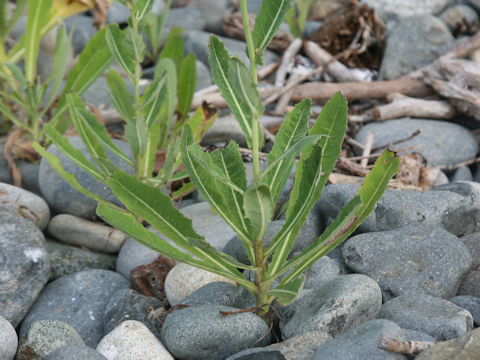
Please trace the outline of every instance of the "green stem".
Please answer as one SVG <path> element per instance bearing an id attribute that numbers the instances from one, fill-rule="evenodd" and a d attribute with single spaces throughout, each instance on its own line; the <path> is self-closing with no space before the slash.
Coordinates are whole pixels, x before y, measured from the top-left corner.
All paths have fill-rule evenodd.
<path id="1" fill-rule="evenodd" d="M 257 87 L 258 83 L 257 68 L 256 59 L 256 55 L 249 23 L 248 12 L 246 0 L 241 0 L 241 10 L 244 29 L 247 46 L 247 51 L 250 62 L 250 71 L 252 76 L 253 82 Z M 254 111 L 252 111 L 252 153 L 253 171 L 254 183 L 260 183 L 260 171 L 259 148 L 259 133 L 258 114 Z"/>

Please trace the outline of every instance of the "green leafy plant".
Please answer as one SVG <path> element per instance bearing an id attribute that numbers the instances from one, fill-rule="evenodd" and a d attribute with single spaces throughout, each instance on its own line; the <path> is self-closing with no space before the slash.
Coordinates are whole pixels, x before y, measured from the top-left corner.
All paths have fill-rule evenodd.
<path id="1" fill-rule="evenodd" d="M 341 211 L 337 217 L 320 236 L 293 258 L 289 255 L 298 234 L 314 204 L 318 200 L 339 155 L 347 125 L 347 102 L 338 92 L 323 109 L 312 128 L 308 126 L 311 103 L 309 99 L 303 100 L 288 114 L 278 134 L 272 151 L 267 155 L 268 167 L 260 172 L 259 150 L 263 141 L 258 120 L 264 109 L 257 87 L 257 65 L 261 63 L 263 52 L 282 22 L 290 6 L 290 0 L 264 0 L 252 33 L 249 28 L 246 0 L 241 0 L 241 6 L 250 63 L 250 69 L 236 57 L 230 57 L 220 40 L 212 35 L 209 43 L 211 71 L 214 79 L 242 128 L 252 152 L 254 180 L 248 187 L 243 161 L 237 144 L 233 142 L 226 147 L 207 154 L 198 146 L 190 126 L 184 126 L 180 143 L 182 160 L 190 178 L 214 212 L 223 218 L 235 231 L 245 247 L 250 263 L 242 263 L 213 247 L 193 229 L 191 220 L 181 214 L 162 191 L 118 169 L 111 172 L 104 180 L 124 205 L 126 209 L 101 201 L 96 211 L 104 220 L 149 247 L 171 258 L 220 275 L 235 281 L 255 295 L 258 315 L 265 315 L 275 299 L 282 304 L 290 303 L 301 291 L 305 278 L 304 271 L 347 238 L 370 213 L 386 188 L 390 178 L 399 170 L 399 158 L 388 150 L 379 158 L 356 195 Z M 263 240 L 281 192 L 295 162 L 299 155 L 294 185 L 287 209 L 285 223 L 270 245 L 265 246 Z M 164 240 L 143 226 L 142 219 L 171 241 Z M 242 271 L 249 270 L 255 273 L 254 281 L 247 280 Z"/>
<path id="2" fill-rule="evenodd" d="M 104 34 L 107 49 L 123 70 L 133 89 L 132 94 L 122 76 L 113 69 L 108 70 L 107 79 L 110 98 L 114 107 L 125 122 L 125 137 L 132 151 L 133 158 L 121 150 L 111 139 L 104 126 L 100 123 L 95 115 L 88 112 L 80 97 L 74 92 L 67 93 L 66 100 L 70 116 L 78 133 L 96 165 L 90 163 L 53 125 L 47 124 L 44 128 L 45 133 L 58 148 L 81 168 L 98 180 L 103 181 L 116 167 L 107 156 L 107 151 L 113 153 L 127 165 L 131 167 L 135 177 L 141 181 L 161 188 L 165 183 L 186 178 L 185 172 L 175 172 L 181 164 L 179 136 L 185 122 L 194 130 L 197 143 L 215 119 L 216 112 L 209 111 L 207 106 L 200 107 L 189 119 L 188 116 L 195 88 L 196 76 L 195 56 L 191 55 L 184 57 L 183 42 L 177 31 L 169 36 L 155 69 L 154 79 L 141 95 L 141 85 L 142 65 L 146 49 L 141 33 L 154 1 L 123 1 L 130 9 L 129 26 L 123 30 L 114 25 L 108 27 Z M 85 189 L 69 174 L 62 168 L 57 159 L 36 143 L 35 148 L 74 187 L 86 195 L 99 200 L 97 196 Z M 158 149 L 167 149 L 160 169 L 155 168 L 158 158 Z M 191 190 L 193 184 L 187 183 L 173 195 L 180 196 Z"/>
<path id="3" fill-rule="evenodd" d="M 105 37 L 105 28 L 98 32 L 90 41 L 81 53 L 77 62 L 68 73 L 62 92 L 62 83 L 68 67 L 68 56 L 70 49 L 70 39 L 63 25 L 57 31 L 53 68 L 52 74 L 42 82 L 37 73 L 37 61 L 40 43 L 43 36 L 64 18 L 89 8 L 83 3 L 69 3 L 59 0 L 40 0 L 28 2 L 28 7 L 26 33 L 10 51 L 6 52 L 6 38 L 27 4 L 27 1 L 18 1 L 17 5 L 10 18 L 6 19 L 6 1 L 0 4 L 1 11 L 0 22 L 5 25 L 0 33 L 0 94 L 3 98 L 0 102 L 0 113 L 4 119 L 11 121 L 18 129 L 27 133 L 30 139 L 40 141 L 44 140 L 42 123 L 47 120 L 47 113 L 51 124 L 63 133 L 68 127 L 70 122 L 64 117 L 67 108 L 66 95 L 71 91 L 75 91 L 81 95 L 111 63 L 113 59 L 106 46 Z M 24 58 L 24 68 L 19 67 L 16 63 Z"/>
<path id="4" fill-rule="evenodd" d="M 290 28 L 292 35 L 298 38 L 304 37 L 303 35 L 307 19 L 308 13 L 310 9 L 314 2 L 314 0 L 295 0 L 286 15 L 286 20 Z"/>

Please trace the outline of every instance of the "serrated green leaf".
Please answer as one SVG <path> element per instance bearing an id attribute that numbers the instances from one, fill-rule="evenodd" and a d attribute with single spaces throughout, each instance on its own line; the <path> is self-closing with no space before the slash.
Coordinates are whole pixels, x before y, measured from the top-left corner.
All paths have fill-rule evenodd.
<path id="1" fill-rule="evenodd" d="M 138 160 L 140 155 L 144 152 L 147 144 L 148 138 L 148 129 L 142 119 L 134 119 L 125 125 L 125 137 L 133 152 L 135 160 Z"/>
<path id="2" fill-rule="evenodd" d="M 45 26 L 49 19 L 48 15 L 52 4 L 52 0 L 39 0 L 35 1 L 30 1 L 28 8 L 27 22 L 25 38 L 25 71 L 27 82 L 32 83 L 34 82 L 36 75 L 36 67 L 41 36 L 41 29 Z"/>
<path id="3" fill-rule="evenodd" d="M 127 40 L 126 31 L 122 31 L 118 26 L 112 26 L 107 28 L 106 35 L 106 40 L 111 53 L 115 59 L 127 74 L 133 79 L 136 69 L 137 65 L 135 53 L 135 49 L 132 47 L 127 45 Z"/>
<path id="4" fill-rule="evenodd" d="M 154 169 L 156 157 L 156 152 L 158 145 L 160 134 L 160 122 L 154 122 L 147 133 L 148 137 L 145 147 L 145 152 L 141 154 L 140 169 L 138 173 L 142 179 L 149 179 L 152 177 Z"/>
<path id="5" fill-rule="evenodd" d="M 262 57 L 265 50 L 273 38 L 278 29 L 284 20 L 286 14 L 290 7 L 290 0 L 263 0 L 259 13 L 257 17 L 252 35 L 255 49 L 257 64 L 262 64 Z"/>
<path id="6" fill-rule="evenodd" d="M 271 152 L 266 156 L 269 164 L 268 168 L 262 173 L 262 183 L 269 185 L 274 203 L 277 203 L 282 190 L 289 176 L 295 160 L 295 157 L 305 144 L 299 143 L 299 141 L 308 142 L 311 141 L 303 140 L 309 129 L 308 124 L 310 115 L 311 103 L 311 99 L 306 99 L 296 105 L 292 112 L 288 113 L 280 129 L 275 138 L 275 143 Z M 297 153 L 295 146 L 300 148 Z"/>
<path id="7" fill-rule="evenodd" d="M 260 96 L 247 67 L 237 58 L 230 58 L 222 43 L 213 34 L 210 38 L 209 49 L 210 53 L 209 60 L 213 79 L 218 86 L 223 96 L 240 125 L 245 136 L 250 149 L 252 145 L 252 120 L 254 113 L 258 119 L 263 113 L 264 109 Z M 263 145 L 263 139 L 261 139 L 259 146 Z M 260 128 L 258 134 L 262 134 Z"/>
<path id="8" fill-rule="evenodd" d="M 92 37 L 80 54 L 76 63 L 69 73 L 66 79 L 64 88 L 55 114 L 49 122 L 55 126 L 58 131 L 62 134 L 67 129 L 70 124 L 69 119 L 61 121 L 67 109 L 66 94 L 74 90 L 79 95 L 83 94 L 86 90 L 108 67 L 112 63 L 113 58 L 107 45 L 105 37 L 106 29 L 114 25 L 112 25 L 99 31 Z"/>
<path id="9" fill-rule="evenodd" d="M 303 288 L 304 283 L 306 278 L 304 274 L 301 274 L 291 281 L 281 284 L 275 288 L 267 291 L 266 294 L 275 297 L 281 305 L 285 306 L 292 302 L 299 295 Z"/>
<path id="10" fill-rule="evenodd" d="M 140 21 L 151 11 L 153 6 L 155 2 L 155 0 L 136 0 L 134 6 L 135 13 L 135 17 Z"/>
<path id="11" fill-rule="evenodd" d="M 135 117 L 135 110 L 133 106 L 133 100 L 132 96 L 129 91 L 126 84 L 120 74 L 117 73 L 114 69 L 110 69 L 106 77 L 107 82 L 109 89 L 108 95 L 113 105 L 120 115 L 122 119 L 128 122 Z"/>
<path id="12" fill-rule="evenodd" d="M 243 204 L 246 218 L 249 220 L 251 229 L 250 235 L 251 239 L 262 239 L 266 232 L 268 225 L 272 219 L 275 208 L 271 195 L 269 187 L 266 185 L 253 185 L 245 192 Z"/>
<path id="13" fill-rule="evenodd" d="M 347 125 L 347 101 L 337 92 L 324 107 L 314 126 L 310 131 L 310 135 L 327 135 L 320 139 L 317 145 L 307 147 L 303 150 L 300 161 L 297 166 L 295 181 L 286 215 L 286 222 L 268 249 L 267 254 L 274 252 L 267 276 L 274 274 L 286 260 L 297 236 L 311 209 L 321 195 L 327 179 L 334 167 L 340 152 Z"/>
<path id="14" fill-rule="evenodd" d="M 176 107 L 177 95 L 177 84 L 176 67 L 172 60 L 168 58 L 164 58 L 158 62 L 156 70 L 155 79 L 166 75 L 166 83 L 165 87 L 166 91 L 166 95 L 165 100 L 160 112 L 160 120 L 161 126 L 160 131 L 161 135 L 158 147 L 163 148 L 167 147 L 168 141 L 168 136 L 171 128 Z"/>
<path id="15" fill-rule="evenodd" d="M 149 129 L 158 117 L 162 106 L 165 106 L 167 95 L 167 89 L 166 87 L 167 77 L 165 72 L 162 76 L 154 80 L 148 87 L 145 91 L 142 97 L 142 112 L 145 123 Z"/>
<path id="16" fill-rule="evenodd" d="M 180 64 L 178 74 L 178 96 L 177 109 L 181 119 L 186 119 L 191 106 L 196 86 L 196 60 L 194 54 L 189 54 Z"/>

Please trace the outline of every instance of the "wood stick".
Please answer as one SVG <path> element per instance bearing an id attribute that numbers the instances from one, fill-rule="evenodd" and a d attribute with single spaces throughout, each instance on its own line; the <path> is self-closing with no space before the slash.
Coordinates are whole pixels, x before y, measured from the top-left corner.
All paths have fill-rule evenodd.
<path id="1" fill-rule="evenodd" d="M 295 38 L 297 39 L 293 40 L 283 54 L 280 66 L 279 66 L 275 76 L 275 86 L 280 87 L 284 85 L 287 74 L 293 67 L 295 61 L 295 57 L 301 49 L 303 42 L 300 38 Z"/>
<path id="2" fill-rule="evenodd" d="M 398 93 L 394 93 L 386 97 L 392 103 L 375 107 L 373 111 L 373 116 L 375 120 L 380 121 L 405 117 L 444 119 L 450 119 L 455 113 L 454 107 L 445 101 L 431 100 L 427 100 L 409 97 L 403 95 Z"/>
<path id="3" fill-rule="evenodd" d="M 368 164 L 368 160 L 367 155 L 368 157 L 371 153 L 372 146 L 374 138 L 374 137 L 371 131 L 368 131 L 367 136 L 362 155 L 362 159 L 361 160 L 360 165 L 362 168 L 366 168 Z"/>
<path id="4" fill-rule="evenodd" d="M 400 354 L 417 354 L 437 344 L 437 342 L 421 341 L 401 341 L 391 338 L 382 335 L 378 341 L 378 347 L 381 349 Z"/>
<path id="5" fill-rule="evenodd" d="M 293 87 L 292 89 L 283 94 L 278 100 L 276 106 L 274 110 L 275 113 L 280 114 L 285 112 L 285 110 L 289 103 L 293 93 Z M 302 76 L 302 74 L 294 69 L 289 78 L 287 82 L 287 86 L 288 86 L 293 83 L 297 84 L 297 82 Z"/>

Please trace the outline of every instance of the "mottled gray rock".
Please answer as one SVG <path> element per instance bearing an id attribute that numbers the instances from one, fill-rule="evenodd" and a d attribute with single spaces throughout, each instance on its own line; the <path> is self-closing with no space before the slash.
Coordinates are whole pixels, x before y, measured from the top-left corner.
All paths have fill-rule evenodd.
<path id="1" fill-rule="evenodd" d="M 185 52 L 195 54 L 196 58 L 207 65 L 209 64 L 208 59 L 209 54 L 208 49 L 208 44 L 210 33 L 202 31 L 188 31 L 184 33 Z M 244 63 L 249 64 L 245 49 L 246 49 L 246 43 L 242 41 L 224 37 L 218 37 L 224 44 L 229 54 L 238 56 Z M 278 59 L 278 55 L 269 50 L 266 50 L 263 59 L 263 63 L 266 65 L 273 63 Z"/>
<path id="2" fill-rule="evenodd" d="M 219 250 L 222 250 L 227 242 L 236 234 L 219 215 L 213 213 L 210 209 L 210 205 L 206 202 L 199 202 L 201 203 L 196 203 L 181 209 L 182 214 L 191 219 L 195 230 L 199 235 L 203 236 L 208 243 Z"/>
<path id="3" fill-rule="evenodd" d="M 429 14 L 436 15 L 448 4 L 449 0 L 362 0 L 362 2 L 382 13 L 390 14 L 403 17 L 407 16 Z"/>
<path id="4" fill-rule="evenodd" d="M 444 22 L 431 15 L 416 15 L 400 19 L 396 27 L 391 31 L 387 40 L 386 46 L 379 74 L 380 79 L 389 80 L 409 73 L 433 62 L 440 55 L 451 49 L 454 44 L 454 39 Z"/>
<path id="5" fill-rule="evenodd" d="M 230 116 L 219 117 L 207 131 L 202 139 L 202 145 L 213 145 L 221 143 L 227 143 L 231 141 L 235 141 L 237 143 L 241 146 L 245 147 L 247 146 L 245 137 L 238 122 L 234 116 L 228 115 Z"/>
<path id="6" fill-rule="evenodd" d="M 25 334 L 32 323 L 41 320 L 57 320 L 66 322 L 76 330 L 82 337 L 86 345 L 95 347 L 103 335 L 103 316 L 106 305 L 112 294 L 119 290 L 129 288 L 130 283 L 120 275 L 108 270 L 94 269 L 71 274 L 58 279 L 48 284 L 26 316 L 20 328 L 20 337 Z"/>
<path id="7" fill-rule="evenodd" d="M 341 267 L 337 260 L 331 258 L 327 256 L 324 256 L 314 263 L 310 268 L 305 271 L 306 279 L 304 286 L 305 289 L 312 289 L 320 287 L 323 284 L 341 275 Z"/>
<path id="8" fill-rule="evenodd" d="M 310 331 L 323 331 L 335 337 L 349 329 L 367 320 L 374 319 L 381 306 L 381 291 L 377 283 L 367 276 L 358 274 L 351 274 L 338 277 L 322 285 L 296 300 L 286 308 L 279 323 L 283 340 Z"/>
<path id="9" fill-rule="evenodd" d="M 69 34 L 73 29 L 72 40 L 72 44 L 74 51 L 75 55 L 79 54 L 83 50 L 85 46 L 88 42 L 95 34 L 97 30 L 93 24 L 93 17 L 82 14 L 78 14 L 78 15 L 68 18 L 65 21 L 66 28 Z"/>
<path id="10" fill-rule="evenodd" d="M 469 35 L 475 33 L 478 27 L 479 17 L 475 10 L 468 6 L 463 4 L 458 4 L 448 8 L 440 14 L 440 19 L 442 19 L 453 34 L 457 36 L 464 34 Z"/>
<path id="11" fill-rule="evenodd" d="M 113 2 L 108 11 L 107 16 L 107 23 L 119 23 L 117 24 L 125 23 L 127 22 L 130 15 L 130 13 L 129 9 L 125 6 L 117 2 Z"/>
<path id="12" fill-rule="evenodd" d="M 409 329 L 402 329 L 404 334 L 405 341 L 419 341 L 434 342 L 435 340 L 433 337 L 423 332 L 415 330 Z"/>
<path id="13" fill-rule="evenodd" d="M 382 335 L 402 341 L 403 339 L 403 331 L 398 325 L 390 321 L 377 319 L 365 322 L 355 327 L 336 337 L 316 350 L 312 359 L 317 360 L 327 359 L 332 360 L 362 360 L 366 359 L 373 360 L 401 360 L 408 358 L 404 355 L 397 354 L 378 348 L 378 340 Z"/>
<path id="14" fill-rule="evenodd" d="M 211 76 L 209 69 L 205 64 L 200 61 L 196 60 L 196 91 L 198 91 L 208 87 L 212 85 L 212 81 Z"/>
<path id="15" fill-rule="evenodd" d="M 50 218 L 50 211 L 47 203 L 39 196 L 23 189 L 19 187 L 4 183 L 0 183 L 0 212 L 7 212 L 11 214 L 16 214 L 32 222 L 41 230 L 45 229 Z"/>
<path id="16" fill-rule="evenodd" d="M 419 295 L 414 297 L 410 296 L 400 296 L 388 301 L 382 305 L 377 317 L 381 319 L 387 319 L 393 321 L 402 327 L 417 330 L 428 334 L 440 341 L 454 338 L 462 335 L 473 329 L 473 322 L 472 315 L 466 310 L 458 306 L 447 300 L 425 295 Z"/>
<path id="17" fill-rule="evenodd" d="M 427 191 L 423 192 L 413 191 L 386 190 L 384 194 L 369 217 L 357 229 L 358 233 L 383 231 L 392 230 L 414 224 L 421 224 L 438 225 L 456 236 L 460 236 L 480 230 L 480 200 L 473 187 L 465 183 L 461 186 L 473 189 L 469 195 L 463 195 L 450 191 Z M 360 186 L 352 184 L 332 184 L 325 187 L 320 199 L 314 209 L 324 226 L 330 223 L 344 206 L 353 198 Z M 442 189 L 455 190 L 450 184 Z"/>
<path id="18" fill-rule="evenodd" d="M 209 305 L 219 305 L 233 307 L 239 307 L 237 303 L 237 298 L 240 293 L 234 284 L 221 281 L 216 281 L 205 285 L 193 292 L 182 300 L 181 299 L 181 304 L 192 306 Z"/>
<path id="19" fill-rule="evenodd" d="M 265 359 L 306 360 L 311 360 L 314 352 L 316 349 L 333 338 L 330 335 L 324 332 L 318 331 L 312 331 L 295 336 L 284 341 L 261 348 L 255 348 L 244 350 L 227 358 L 226 360 L 241 360 L 250 359 L 254 360 Z"/>
<path id="20" fill-rule="evenodd" d="M 234 311 L 239 309 L 215 305 L 203 305 L 205 306 L 191 307 L 177 310 L 167 316 L 162 328 L 162 341 L 173 356 L 179 358 L 187 360 L 222 360 L 244 349 L 248 348 L 258 340 L 268 333 L 256 346 L 265 346 L 270 343 L 271 337 L 267 325 L 264 320 L 252 313 L 242 313 L 225 316 L 221 315 L 219 311 Z"/>
<path id="21" fill-rule="evenodd" d="M 0 212 L 0 305 L 0 315 L 4 316 L 15 328 L 19 324 L 42 290 L 49 278 L 50 266 L 48 254 L 45 248 L 45 240 L 41 231 L 31 222 L 22 217 L 4 212 Z"/>
<path id="22" fill-rule="evenodd" d="M 478 150 L 478 145 L 474 137 L 469 130 L 459 125 L 453 123 L 442 121 L 419 119 L 399 119 L 380 122 L 376 122 L 368 124 L 361 129 L 355 136 L 355 140 L 364 144 L 369 131 L 374 135 L 373 147 L 382 146 L 407 137 L 420 128 L 422 133 L 410 140 L 402 142 L 402 147 L 419 146 L 415 151 L 421 154 L 425 159 L 429 166 L 453 165 L 474 158 Z"/>
<path id="23" fill-rule="evenodd" d="M 438 344 L 420 353 L 415 359 L 418 360 L 477 360 L 480 353 L 480 327 L 458 338 Z"/>
<path id="24" fill-rule="evenodd" d="M 68 324 L 62 321 L 50 320 L 41 320 L 43 321 L 34 322 L 29 328 L 27 333 L 20 340 L 19 346 L 16 357 L 17 360 L 39 360 L 43 359 L 51 352 L 63 346 L 70 345 L 85 345 L 80 335 Z"/>
<path id="25" fill-rule="evenodd" d="M 116 265 L 116 272 L 120 274 L 126 278 L 126 279 L 130 279 L 130 273 L 132 269 L 138 266 L 148 264 L 152 262 L 159 257 L 159 253 L 132 239 L 127 239 L 127 240 L 122 247 L 118 255 Z"/>
<path id="26" fill-rule="evenodd" d="M 471 269 L 474 270 L 479 270 L 480 268 L 480 232 L 474 232 L 476 233 L 471 233 L 463 236 L 459 238 L 467 247 L 469 250 L 472 256 L 472 262 Z"/>
<path id="27" fill-rule="evenodd" d="M 40 164 L 17 160 L 15 162 L 22 176 L 22 188 L 23 188 L 36 194 L 41 194 L 40 189 L 38 183 L 38 179 L 39 165 Z M 0 182 L 11 184 L 13 184 L 13 179 L 10 172 L 7 160 L 3 158 L 0 158 Z"/>
<path id="28" fill-rule="evenodd" d="M 222 24 L 222 20 L 223 16 L 227 13 L 227 0 L 195 0 L 191 4 L 200 10 L 204 13 L 206 19 L 205 30 L 215 33 L 219 34 L 223 33 Z M 250 8 L 248 12 L 251 12 Z"/>
<path id="29" fill-rule="evenodd" d="M 457 295 L 468 295 L 478 297 L 480 297 L 480 270 L 472 270 L 468 272 L 460 285 Z"/>
<path id="30" fill-rule="evenodd" d="M 86 247 L 99 252 L 106 253 L 118 253 L 123 244 L 129 236 L 109 226 L 98 223 L 92 222 L 76 216 L 65 214 L 59 214 L 52 218 L 48 225 L 48 230 L 51 235 L 57 239 L 65 243 L 82 247 Z"/>
<path id="31" fill-rule="evenodd" d="M 460 166 L 455 172 L 451 179 L 451 182 L 462 181 L 473 181 L 473 175 L 469 167 L 465 166 Z"/>
<path id="32" fill-rule="evenodd" d="M 102 75 L 97 78 L 84 93 L 82 96 L 85 102 L 93 105 L 98 107 L 103 106 L 107 108 L 112 107 L 111 100 L 106 90 L 108 89 L 108 84 L 106 80 L 106 77 Z"/>
<path id="33" fill-rule="evenodd" d="M 180 26 L 186 31 L 200 31 L 204 29 L 207 25 L 207 14 L 203 11 L 193 6 L 188 6 L 184 7 L 175 8 L 171 9 L 166 20 L 165 27 L 165 32 L 167 35 L 171 28 Z"/>
<path id="34" fill-rule="evenodd" d="M 112 255 L 104 254 L 81 249 L 77 247 L 63 244 L 56 241 L 48 240 L 46 242 L 46 247 L 50 261 L 50 274 L 49 281 L 52 281 L 60 277 L 91 268 L 111 270 L 115 270 L 116 257 Z"/>
<path id="35" fill-rule="evenodd" d="M 444 298 L 450 298 L 456 294 L 463 278 L 471 266 L 471 255 L 468 249 L 457 237 L 437 226 L 421 225 L 411 225 L 406 227 L 388 231 L 361 234 L 348 239 L 343 248 L 343 255 L 347 264 L 353 272 L 365 274 L 377 281 L 382 291 L 384 301 L 400 295 L 407 295 L 414 296 L 418 294 L 429 295 Z"/>
<path id="36" fill-rule="evenodd" d="M 153 335 L 145 325 L 138 321 L 134 320 L 129 320 L 123 322 L 101 340 L 97 347 L 97 351 L 105 356 L 109 359 L 126 360 L 134 360 L 138 359 L 147 360 L 174 360 L 159 339 Z"/>
<path id="37" fill-rule="evenodd" d="M 156 336 L 160 339 L 160 334 L 159 329 L 161 325 L 156 319 L 150 318 L 149 313 L 153 310 L 163 307 L 163 302 L 157 298 L 146 296 L 132 289 L 122 289 L 113 294 L 107 304 L 103 315 L 104 321 L 104 333 L 108 333 L 112 331 L 124 321 L 129 320 L 136 320 L 141 322 Z"/>
<path id="38" fill-rule="evenodd" d="M 89 219 L 93 219 L 96 210 L 97 202 L 87 197 L 74 189 L 58 175 L 46 160 L 43 157 L 40 164 L 39 177 L 39 184 L 44 198 L 51 207 L 58 213 L 62 213 L 74 215 Z M 58 157 L 65 170 L 75 176 L 81 185 L 105 199 L 120 204 L 119 200 L 114 196 L 107 185 L 95 179 L 79 168 L 63 155 L 54 144 L 48 147 L 48 152 Z M 69 137 L 71 143 L 75 148 L 79 149 L 88 160 L 93 162 L 80 137 Z M 118 166 L 123 170 L 131 173 L 133 170 L 116 156 L 107 150 L 107 156 Z M 131 156 L 131 151 L 129 145 L 122 141 L 114 139 L 114 142 L 126 155 Z"/>
<path id="39" fill-rule="evenodd" d="M 107 358 L 90 347 L 78 345 L 71 345 L 67 346 L 63 346 L 52 352 L 44 360 L 66 360 L 64 359 L 73 360 L 107 360 Z"/>
<path id="40" fill-rule="evenodd" d="M 18 340 L 17 335 L 13 326 L 4 317 L 0 315 L 0 360 L 13 360 L 16 353 L 18 344 Z"/>
<path id="41" fill-rule="evenodd" d="M 459 306 L 467 310 L 472 314 L 475 327 L 476 326 L 480 326 L 480 298 L 471 296 L 467 296 L 465 295 L 463 296 L 457 296 L 450 299 L 450 301 Z"/>
<path id="42" fill-rule="evenodd" d="M 203 286 L 210 283 L 221 281 L 234 283 L 233 281 L 219 275 L 183 263 L 179 263 L 169 271 L 165 279 L 164 290 L 170 305 L 176 305 L 182 303 L 182 300 Z"/>

